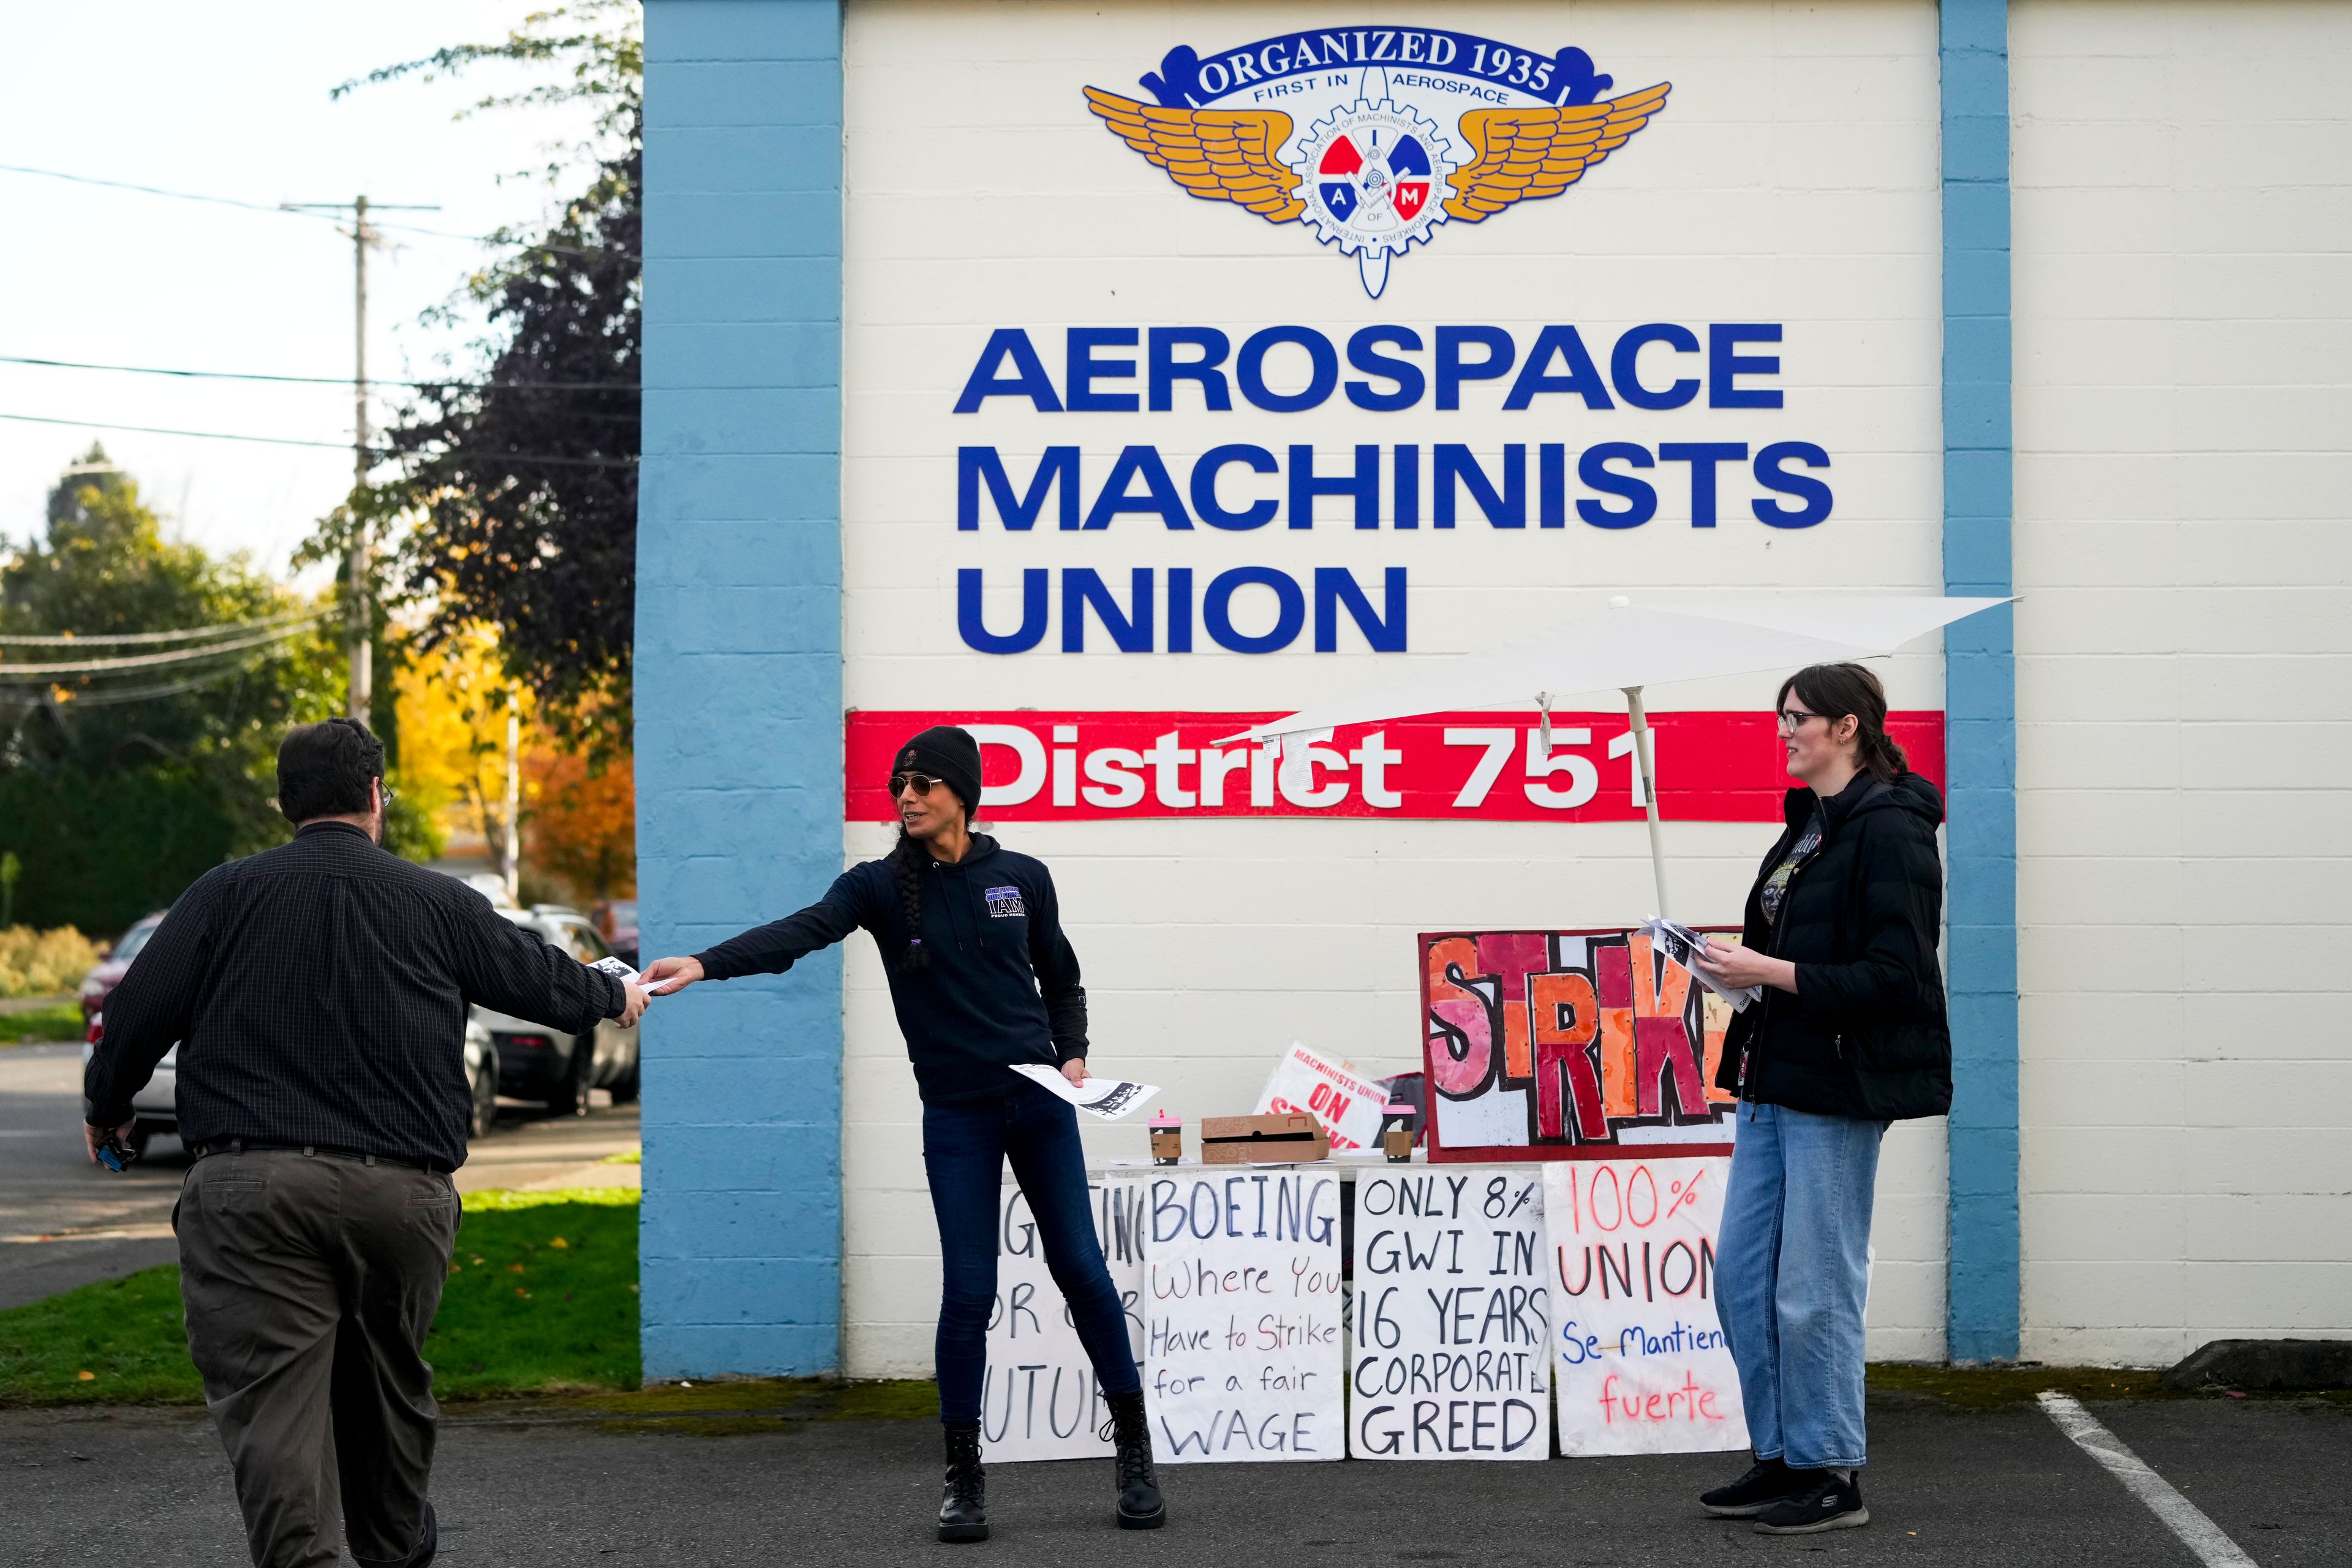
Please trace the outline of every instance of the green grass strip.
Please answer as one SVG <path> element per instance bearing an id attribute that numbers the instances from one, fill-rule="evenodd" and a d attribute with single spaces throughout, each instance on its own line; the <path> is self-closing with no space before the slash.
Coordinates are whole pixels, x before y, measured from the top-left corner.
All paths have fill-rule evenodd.
<path id="1" fill-rule="evenodd" d="M 43 1008 L 0 1015 L 0 1044 L 78 1043 L 85 1037 L 86 1028 L 79 1003 L 68 1002 Z"/>
<path id="2" fill-rule="evenodd" d="M 115 1280 L 100 1282 L 0 1312 L 0 1405 L 96 1403 L 201 1403 L 201 1388 L 185 1347 L 177 1266 L 163 1266 Z"/>
<path id="3" fill-rule="evenodd" d="M 475 1398 L 569 1391 L 634 1390 L 640 1385 L 636 1191 L 599 1189 L 468 1194 L 439 1314 L 425 1350 L 441 1398 Z M 0 1312 L 0 1406 L 112 1403 L 201 1404 L 201 1385 L 187 1353 L 176 1266 L 163 1266 Z"/>

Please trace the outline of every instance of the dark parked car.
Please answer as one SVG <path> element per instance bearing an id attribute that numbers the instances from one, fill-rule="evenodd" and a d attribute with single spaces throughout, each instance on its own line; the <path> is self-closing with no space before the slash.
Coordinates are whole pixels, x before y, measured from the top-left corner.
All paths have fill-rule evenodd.
<path id="1" fill-rule="evenodd" d="M 639 1098 L 640 1070 L 636 1030 L 623 1029 L 612 1020 L 603 1020 L 588 1035 L 578 1037 L 478 1006 L 472 1016 L 488 1033 L 496 1047 L 499 1094 L 544 1102 L 556 1114 L 586 1114 L 592 1088 L 606 1088 L 615 1103 L 629 1103 Z M 541 904 L 528 910 L 501 909 L 499 914 L 584 963 L 593 963 L 611 954 L 609 947 L 586 917 L 568 907 Z"/>
<path id="2" fill-rule="evenodd" d="M 131 963 L 160 925 L 167 911 L 157 911 L 136 921 L 86 977 L 80 987 L 79 1001 L 86 1029 L 103 1008 L 105 1000 L 129 969 Z"/>

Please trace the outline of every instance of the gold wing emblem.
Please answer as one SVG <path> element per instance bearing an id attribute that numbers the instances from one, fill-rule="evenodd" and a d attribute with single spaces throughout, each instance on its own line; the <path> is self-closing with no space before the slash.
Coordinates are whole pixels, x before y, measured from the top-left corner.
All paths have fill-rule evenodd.
<path id="1" fill-rule="evenodd" d="M 1475 224 L 1518 201 L 1556 196 L 1637 132 L 1662 108 L 1672 84 L 1663 83 L 1647 89 L 1602 102 L 1558 108 L 1473 110 L 1464 114 L 1459 126 L 1478 153 L 1474 163 L 1447 176 L 1455 195 L 1444 203 L 1445 212 L 1456 218 Z"/>
<path id="2" fill-rule="evenodd" d="M 1199 199 L 1234 202 L 1276 224 L 1294 220 L 1305 211 L 1305 202 L 1296 195 L 1302 180 L 1273 158 L 1292 133 L 1292 118 L 1277 111 L 1171 109 L 1147 105 L 1087 86 L 1084 90 L 1093 111 L 1134 149 L 1167 171 L 1174 181 Z"/>

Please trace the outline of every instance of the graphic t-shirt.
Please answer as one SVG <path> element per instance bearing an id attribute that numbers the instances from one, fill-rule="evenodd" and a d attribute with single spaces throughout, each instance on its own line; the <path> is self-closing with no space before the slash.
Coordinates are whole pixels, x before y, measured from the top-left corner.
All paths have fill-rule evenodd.
<path id="1" fill-rule="evenodd" d="M 1789 883 L 1794 872 L 1813 857 L 1820 848 L 1825 830 L 1824 814 L 1817 805 L 1804 828 L 1788 854 L 1768 877 L 1759 893 L 1761 910 L 1768 924 L 1775 926 L 1785 900 Z"/>

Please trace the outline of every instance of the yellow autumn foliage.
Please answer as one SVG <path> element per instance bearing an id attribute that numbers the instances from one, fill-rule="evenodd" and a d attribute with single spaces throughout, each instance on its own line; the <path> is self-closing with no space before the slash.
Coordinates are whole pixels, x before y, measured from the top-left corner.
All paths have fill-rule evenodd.
<path id="1" fill-rule="evenodd" d="M 41 996 L 73 992 L 98 960 L 96 945 L 71 925 L 43 931 L 18 925 L 0 928 L 0 997 Z"/>

